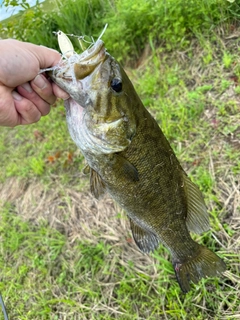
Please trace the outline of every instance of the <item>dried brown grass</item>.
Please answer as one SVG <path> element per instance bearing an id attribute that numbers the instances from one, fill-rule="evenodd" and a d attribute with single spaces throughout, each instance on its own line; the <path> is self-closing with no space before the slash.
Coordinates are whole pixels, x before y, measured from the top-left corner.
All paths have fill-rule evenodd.
<path id="1" fill-rule="evenodd" d="M 110 266 L 108 275 L 98 274 L 95 280 L 102 293 L 102 299 L 97 301 L 92 305 L 86 304 L 84 294 L 80 293 L 75 296 L 78 306 L 77 313 L 69 311 L 67 316 L 61 305 L 56 306 L 55 313 L 59 315 L 60 319 L 96 319 L 97 314 L 108 314 L 114 318 L 118 318 L 126 316 L 116 300 L 114 294 L 115 287 L 119 285 L 119 281 L 114 276 L 117 264 L 128 267 L 129 260 L 134 261 L 134 270 L 151 278 L 148 289 L 158 295 L 156 280 L 161 276 L 156 266 L 157 262 L 153 257 L 144 255 L 138 251 L 129 233 L 129 223 L 121 209 L 107 196 L 98 201 L 88 192 L 78 192 L 73 188 L 67 188 L 59 184 L 47 188 L 37 180 L 25 181 L 11 178 L 1 186 L 0 197 L 3 203 L 7 201 L 14 205 L 14 211 L 24 219 L 35 224 L 47 221 L 51 227 L 56 229 L 67 236 L 70 245 L 77 240 L 86 240 L 90 243 L 95 244 L 101 241 L 112 246 L 111 254 L 105 257 L 105 262 Z M 221 252 L 228 256 L 231 263 L 231 271 L 226 271 L 224 276 L 230 280 L 225 285 L 231 288 L 235 294 L 235 298 L 229 297 L 234 306 L 239 304 L 240 294 L 240 269 L 238 257 L 240 244 L 240 230 L 239 206 L 240 192 L 234 179 L 227 176 L 227 181 L 220 179 L 218 183 L 221 198 L 224 203 L 226 211 L 233 214 L 223 218 L 235 232 L 231 237 L 219 223 L 219 234 L 213 234 L 215 240 L 220 242 L 222 248 Z M 240 319 L 240 304 L 239 313 L 231 314 L 231 307 L 226 308 L 225 302 L 229 298 L 223 294 L 222 305 L 218 307 L 223 313 L 221 319 Z M 207 306 L 202 302 L 199 306 L 197 295 L 192 303 L 198 308 L 208 315 Z M 161 295 L 161 302 L 163 313 L 158 319 L 173 319 L 164 312 L 165 304 L 163 293 Z M 66 292 L 59 292 L 59 288 L 53 286 L 52 291 L 54 297 L 64 296 Z M 151 311 L 145 313 L 146 318 L 139 315 L 139 319 L 151 319 Z M 170 284 L 166 282 L 165 288 Z"/>
<path id="2" fill-rule="evenodd" d="M 133 255 L 135 260 L 139 260 L 148 264 L 152 263 L 151 258 L 139 252 L 134 243 L 129 232 L 129 223 L 124 213 L 112 199 L 106 195 L 102 199 L 97 200 L 88 192 L 77 192 L 73 188 L 65 187 L 57 183 L 50 188 L 45 186 L 37 180 L 27 181 L 11 178 L 1 186 L 0 197 L 2 204 L 9 201 L 14 207 L 14 211 L 24 219 L 36 224 L 41 223 L 43 220 L 48 222 L 49 226 L 56 229 L 67 236 L 70 244 L 76 240 L 87 240 L 91 243 L 97 243 L 101 240 L 105 240 L 113 245 L 122 247 L 123 255 L 127 254 L 129 260 L 129 253 Z"/>

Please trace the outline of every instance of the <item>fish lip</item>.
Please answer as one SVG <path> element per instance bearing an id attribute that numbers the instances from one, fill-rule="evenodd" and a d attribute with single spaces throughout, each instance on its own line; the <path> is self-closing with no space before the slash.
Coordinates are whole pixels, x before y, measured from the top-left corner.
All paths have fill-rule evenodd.
<path id="1" fill-rule="evenodd" d="M 68 82 L 72 82 L 74 79 L 74 75 L 76 79 L 76 75 L 74 72 L 74 65 L 77 64 L 84 66 L 91 65 L 93 68 L 93 70 L 102 62 L 106 59 L 106 51 L 104 43 L 102 40 L 97 40 L 97 42 L 91 47 L 80 54 L 75 54 L 71 56 L 67 59 L 62 61 L 56 69 L 52 72 L 51 76 L 57 80 L 59 78 L 63 80 Z"/>
<path id="2" fill-rule="evenodd" d="M 93 46 L 86 50 L 81 54 L 79 56 L 79 62 L 82 62 L 87 61 L 94 57 L 98 54 L 100 54 L 103 50 L 105 54 L 105 46 L 103 41 L 99 39 Z"/>

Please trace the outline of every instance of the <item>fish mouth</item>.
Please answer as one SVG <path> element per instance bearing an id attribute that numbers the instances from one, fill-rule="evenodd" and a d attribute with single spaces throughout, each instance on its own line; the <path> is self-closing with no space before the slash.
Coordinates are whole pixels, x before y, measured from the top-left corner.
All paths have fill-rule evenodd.
<path id="1" fill-rule="evenodd" d="M 106 51 L 105 46 L 103 41 L 99 39 L 94 45 L 80 54 L 74 54 L 65 60 L 64 56 L 63 59 L 57 67 L 51 73 L 50 77 L 57 82 L 60 80 L 70 82 L 75 82 L 75 83 L 79 80 L 83 79 L 91 74 L 95 69 L 98 65 L 106 59 Z"/>
<path id="2" fill-rule="evenodd" d="M 106 52 L 104 43 L 103 41 L 99 39 L 93 46 L 86 50 L 81 54 L 79 56 L 79 62 L 84 62 L 88 61 L 97 56 L 99 57 L 97 58 L 101 58 L 101 54 Z"/>

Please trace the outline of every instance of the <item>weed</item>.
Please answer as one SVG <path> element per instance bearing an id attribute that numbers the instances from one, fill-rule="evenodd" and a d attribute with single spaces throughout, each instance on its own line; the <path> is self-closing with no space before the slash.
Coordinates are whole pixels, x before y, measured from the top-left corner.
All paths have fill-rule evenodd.
<path id="1" fill-rule="evenodd" d="M 229 68 L 231 65 L 233 61 L 233 56 L 225 51 L 223 55 L 223 63 L 225 68 Z"/>
<path id="2" fill-rule="evenodd" d="M 161 45 L 165 46 L 167 50 L 172 50 L 176 48 L 186 48 L 190 44 L 189 40 L 192 35 L 208 36 L 210 30 L 222 23 L 223 17 L 225 21 L 231 20 L 232 16 L 237 17 L 240 11 L 238 3 L 230 3 L 225 0 L 205 0 L 201 2 L 180 0 L 154 1 L 130 0 L 116 1 L 104 0 L 78 1 L 77 6 L 75 0 L 71 0 L 66 2 L 59 0 L 51 1 L 47 0 L 42 4 L 38 4 L 33 8 L 29 8 L 15 18 L 9 19 L 2 23 L 2 37 L 12 37 L 18 39 L 48 46 L 53 48 L 58 49 L 57 41 L 52 35 L 53 31 L 61 30 L 67 33 L 79 35 L 90 35 L 96 38 L 106 22 L 109 26 L 104 37 L 107 47 L 111 48 L 112 54 L 118 59 L 124 61 L 129 55 L 134 58 L 142 52 L 145 47 L 146 43 Z M 208 48 L 203 58 L 206 65 L 212 61 L 211 48 Z M 18 1 L 12 2 L 11 5 L 17 5 Z M 4 0 L 5 5 L 9 5 L 9 1 Z"/>

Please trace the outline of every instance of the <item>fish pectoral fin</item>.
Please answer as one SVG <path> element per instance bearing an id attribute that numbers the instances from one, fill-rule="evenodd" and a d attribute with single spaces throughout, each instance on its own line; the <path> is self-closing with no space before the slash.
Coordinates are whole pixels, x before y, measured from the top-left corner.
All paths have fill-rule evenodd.
<path id="1" fill-rule="evenodd" d="M 186 224 L 189 231 L 196 232 L 194 233 L 200 234 L 205 231 L 209 230 L 210 227 L 209 222 L 209 217 L 205 203 L 201 192 L 195 184 L 185 175 L 183 176 L 184 180 L 184 185 L 186 189 L 188 211 L 187 212 Z"/>
<path id="2" fill-rule="evenodd" d="M 116 170 L 123 176 L 129 180 L 134 182 L 139 181 L 139 177 L 137 169 L 126 159 L 118 154 L 115 154 L 114 157 L 115 159 L 113 165 L 114 166 L 114 170 Z"/>
<path id="3" fill-rule="evenodd" d="M 95 198 L 99 199 L 105 193 L 106 189 L 106 187 L 102 179 L 96 171 L 91 168 L 90 169 L 90 189 L 91 193 L 95 196 Z"/>
<path id="4" fill-rule="evenodd" d="M 145 253 L 148 253 L 154 251 L 158 246 L 160 242 L 158 237 L 154 234 L 151 232 L 147 231 L 140 227 L 130 218 L 129 217 L 130 223 L 131 231 L 136 244 L 141 251 Z"/>

